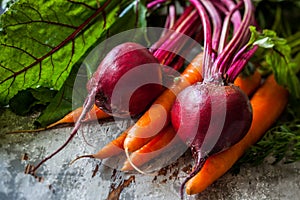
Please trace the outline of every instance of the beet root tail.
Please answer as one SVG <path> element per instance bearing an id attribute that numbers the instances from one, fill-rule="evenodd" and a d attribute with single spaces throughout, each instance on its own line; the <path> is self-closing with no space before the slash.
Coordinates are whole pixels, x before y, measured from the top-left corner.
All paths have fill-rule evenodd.
<path id="1" fill-rule="evenodd" d="M 66 147 L 69 143 L 74 137 L 78 131 L 82 123 L 81 122 L 86 116 L 86 115 L 92 107 L 94 104 L 94 99 L 96 91 L 96 89 L 93 89 L 85 101 L 83 106 L 83 110 L 80 116 L 76 122 L 74 127 L 69 137 L 65 142 L 65 143 L 58 148 L 58 149 L 48 156 L 46 157 L 37 164 L 30 172 L 30 174 L 34 174 L 37 169 L 48 160 L 50 159 L 57 154 Z"/>
<path id="2" fill-rule="evenodd" d="M 186 183 L 198 173 L 202 168 L 204 164 L 208 158 L 208 156 L 203 156 L 205 157 L 198 156 L 197 160 L 196 158 L 196 163 L 195 163 L 193 171 L 188 175 L 182 183 L 180 189 L 180 196 L 181 200 L 185 199 L 184 198 L 184 190 Z"/>

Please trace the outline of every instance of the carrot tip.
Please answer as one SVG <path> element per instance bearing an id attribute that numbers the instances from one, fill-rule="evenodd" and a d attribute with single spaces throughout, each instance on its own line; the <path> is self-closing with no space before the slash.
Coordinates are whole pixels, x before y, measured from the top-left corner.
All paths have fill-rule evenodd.
<path id="1" fill-rule="evenodd" d="M 193 190 L 191 189 L 193 188 L 187 187 L 186 188 L 186 194 L 190 195 L 194 194 Z"/>
<path id="2" fill-rule="evenodd" d="M 131 164 L 127 161 L 125 161 L 121 169 L 121 171 L 129 171 L 133 169 Z"/>
<path id="3" fill-rule="evenodd" d="M 153 176 L 156 174 L 152 173 L 148 173 L 143 171 L 137 166 L 133 163 L 130 157 L 129 153 L 128 148 L 125 148 L 125 152 L 127 159 L 127 160 L 132 167 L 137 171 L 142 174 L 146 175 L 150 175 Z M 126 170 L 126 167 L 124 170 L 122 169 L 126 166 L 122 166 L 124 167 L 120 170 L 124 171 Z"/>

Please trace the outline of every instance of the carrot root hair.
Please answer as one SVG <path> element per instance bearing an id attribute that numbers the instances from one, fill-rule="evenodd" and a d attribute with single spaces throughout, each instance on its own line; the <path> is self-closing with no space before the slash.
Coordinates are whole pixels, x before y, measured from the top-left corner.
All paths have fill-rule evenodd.
<path id="1" fill-rule="evenodd" d="M 147 175 L 153 176 L 156 174 L 154 173 L 149 173 L 142 170 L 137 166 L 133 163 L 130 157 L 128 148 L 126 148 L 124 149 L 126 157 L 131 166 L 137 171 L 142 174 Z"/>
<path id="2" fill-rule="evenodd" d="M 89 142 L 88 141 L 86 138 L 84 133 L 82 132 L 81 134 L 84 141 L 87 145 L 91 147 L 96 147 L 93 145 Z"/>
<path id="3" fill-rule="evenodd" d="M 88 155 L 83 155 L 76 158 L 72 160 L 69 164 L 70 165 L 74 164 L 74 163 L 80 159 L 85 158 L 95 158 L 94 155 L 90 154 Z"/>

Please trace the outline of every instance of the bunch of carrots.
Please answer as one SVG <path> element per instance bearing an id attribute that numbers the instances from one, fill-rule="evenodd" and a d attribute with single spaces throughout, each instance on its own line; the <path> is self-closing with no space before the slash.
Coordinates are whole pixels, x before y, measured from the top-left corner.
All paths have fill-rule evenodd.
<path id="1" fill-rule="evenodd" d="M 203 53 L 199 53 L 185 69 L 181 74 L 178 81 L 174 81 L 173 85 L 162 93 L 143 114 L 134 125 L 130 127 L 96 153 L 91 155 L 84 155 L 74 160 L 85 157 L 103 159 L 115 156 L 125 152 L 128 157 L 121 170 L 127 171 L 135 169 L 140 172 L 145 173 L 138 168 L 144 164 L 157 157 L 170 143 L 174 144 L 182 142 L 176 136 L 176 132 L 173 128 L 170 119 L 170 112 L 178 94 L 187 87 L 203 80 L 202 66 L 203 64 Z M 288 91 L 283 87 L 278 84 L 272 74 L 263 79 L 256 69 L 251 76 L 246 77 L 240 76 L 236 78 L 234 84 L 240 87 L 249 98 L 253 111 L 253 119 L 250 129 L 244 138 L 239 142 L 228 149 L 219 153 L 209 157 L 200 171 L 191 179 L 186 183 L 186 190 L 187 194 L 195 194 L 201 192 L 230 169 L 233 165 L 244 153 L 249 147 L 257 142 L 279 117 L 285 108 L 288 101 Z M 78 108 L 57 122 L 37 131 L 48 129 L 64 123 L 75 123 L 82 115 L 83 108 Z M 112 117 L 94 105 L 92 109 L 88 112 L 83 120 L 84 122 Z M 67 142 L 58 151 L 46 158 L 33 169 L 33 173 L 43 163 L 65 147 Z M 159 128 L 162 129 L 157 133 L 152 133 Z M 191 17 L 197 14 L 192 13 Z"/>
<path id="2" fill-rule="evenodd" d="M 246 77 L 240 76 L 236 79 L 235 84 L 241 88 L 249 97 L 253 110 L 253 119 L 251 127 L 246 136 L 240 142 L 228 149 L 216 155 L 209 157 L 202 169 L 198 174 L 187 183 L 186 190 L 187 194 L 196 194 L 201 192 L 223 175 L 233 166 L 249 147 L 257 142 L 279 117 L 285 108 L 288 101 L 288 91 L 277 83 L 274 78 L 274 75 L 270 75 L 263 81 L 260 73 L 256 69 L 253 74 Z M 87 157 L 101 159 L 112 157 L 124 152 L 124 148 L 128 148 L 132 154 L 130 155 L 131 161 L 136 166 L 141 166 L 149 161 L 159 154 L 159 150 L 162 149 L 172 141 L 176 134 L 170 123 L 158 134 L 150 139 L 140 138 L 131 136 L 150 123 L 160 123 L 159 114 L 155 110 L 157 106 L 151 106 L 137 122 L 136 124 L 129 128 L 112 141 L 105 146 L 95 154 L 91 155 L 85 155 L 77 158 Z M 191 84 L 202 79 L 199 69 L 201 69 L 202 61 L 202 52 L 193 59 L 193 60 L 182 73 L 181 75 Z M 166 90 L 152 105 L 158 104 L 162 106 L 169 111 L 176 97 L 175 93 L 170 90 Z M 49 129 L 61 124 L 74 123 L 81 114 L 82 109 L 81 107 L 68 114 L 62 119 L 44 128 Z M 102 111 L 95 105 L 92 110 L 87 115 L 85 121 L 91 121 L 105 119 L 111 116 Z M 134 168 L 127 160 L 121 170 L 131 170 Z M 178 92 L 187 85 L 177 85 Z M 180 142 L 178 139 L 174 142 Z M 150 156 L 146 155 L 151 152 Z"/>
<path id="3" fill-rule="evenodd" d="M 256 71 L 248 77 L 239 76 L 234 83 L 241 88 L 251 99 L 250 101 L 253 109 L 253 121 L 250 129 L 245 137 L 238 143 L 227 150 L 208 158 L 201 171 L 187 183 L 186 190 L 187 194 L 196 194 L 201 192 L 223 175 L 232 167 L 250 146 L 255 144 L 273 124 L 278 118 L 284 110 L 288 101 L 288 91 L 276 82 L 273 75 L 268 76 L 263 83 L 260 72 Z M 148 141 L 140 138 L 130 143 L 129 148 L 132 153 L 130 157 L 135 166 L 140 166 L 154 158 L 155 154 L 149 154 L 147 157 L 147 153 L 157 152 L 157 157 L 159 153 L 158 150 L 163 148 L 172 141 L 176 134 L 170 124 L 157 135 Z M 133 138 L 128 136 L 128 132 L 134 127 L 130 127 L 116 138 L 105 146 L 94 155 L 81 156 L 102 159 L 112 157 L 124 152 L 124 142 Z M 192 84 L 196 79 L 201 80 L 201 75 L 194 70 L 201 65 L 202 54 L 199 54 L 182 74 Z M 155 103 L 160 105 L 167 109 L 171 106 L 174 94 L 167 90 L 158 99 Z M 57 123 L 71 123 L 72 116 L 75 120 L 78 115 L 77 111 L 73 111 Z M 149 123 L 149 118 L 150 108 L 137 123 L 141 125 L 145 123 Z M 95 107 L 93 108 L 102 115 L 97 115 L 98 119 L 103 119 L 108 116 Z M 132 166 L 126 161 L 123 166 L 122 170 L 133 170 Z M 152 118 L 150 120 L 158 120 Z M 93 109 L 91 112 L 95 112 Z"/>
<path id="4" fill-rule="evenodd" d="M 253 119 L 251 127 L 246 136 L 240 142 L 226 150 L 216 155 L 209 157 L 202 169 L 198 174 L 187 183 L 186 188 L 187 194 L 196 194 L 201 192 L 223 175 L 234 165 L 247 149 L 259 141 L 259 140 L 278 118 L 284 110 L 288 101 L 288 91 L 274 80 L 274 75 L 269 75 L 263 82 L 259 72 L 256 70 L 253 74 L 247 77 L 239 76 L 234 83 L 241 88 L 251 98 L 250 100 L 253 110 Z M 141 166 L 160 154 L 159 150 L 162 149 L 172 141 L 176 134 L 171 125 L 167 125 L 161 132 L 151 139 L 147 139 L 129 136 L 129 133 L 133 134 L 135 131 L 139 132 L 138 128 L 134 129 L 135 126 L 145 127 L 148 123 L 159 122 L 159 118 L 152 118 L 158 114 L 151 117 L 149 115 L 156 107 L 151 107 L 138 121 L 135 125 L 129 128 L 95 154 L 91 155 L 81 156 L 102 159 L 112 157 L 124 152 L 124 148 L 128 148 L 132 154 L 130 155 L 131 161 L 136 166 Z M 196 69 L 202 65 L 202 54 L 199 54 L 181 75 L 191 83 L 202 78 Z M 159 104 L 166 109 L 170 108 L 176 95 L 167 89 L 156 101 L 155 104 Z M 125 171 L 133 169 L 133 166 L 126 160 L 122 169 Z M 99 118 L 106 118 L 106 115 L 99 116 Z M 68 116 L 74 115 L 73 111 Z M 64 123 L 63 119 L 60 123 Z M 123 146 L 128 145 L 127 147 Z"/>

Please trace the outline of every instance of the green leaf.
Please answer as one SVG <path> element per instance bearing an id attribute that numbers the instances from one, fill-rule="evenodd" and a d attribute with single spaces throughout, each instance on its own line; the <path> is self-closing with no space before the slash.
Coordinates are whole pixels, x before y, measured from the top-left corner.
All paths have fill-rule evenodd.
<path id="1" fill-rule="evenodd" d="M 112 25 L 117 20 L 120 10 L 120 6 L 130 3 L 131 1 L 124 1 L 120 5 L 119 1 L 87 1 L 59 0 L 55 1 L 33 0 L 20 0 L 12 5 L 5 13 L 0 16 L 0 76 L 0 105 L 6 105 L 10 99 L 20 91 L 30 88 L 44 87 L 59 91 L 67 78 L 74 64 L 81 60 L 86 53 L 103 35 Z M 98 3 L 101 5 L 99 8 Z"/>
<path id="2" fill-rule="evenodd" d="M 299 31 L 294 34 L 289 36 L 287 39 L 288 44 L 291 48 L 291 53 L 294 58 L 296 63 L 300 65 L 300 63 L 298 59 L 298 58 L 300 54 L 300 31 Z M 300 69 L 300 66 L 299 67 Z"/>
<path id="3" fill-rule="evenodd" d="M 77 74 L 78 68 L 78 66 L 75 66 L 72 70 L 68 78 L 65 82 L 64 84 L 57 94 L 53 97 L 51 102 L 37 119 L 35 122 L 36 125 L 40 127 L 45 127 L 49 124 L 54 122 L 60 119 L 72 110 L 72 99 L 73 85 Z"/>
<path id="4" fill-rule="evenodd" d="M 274 46 L 273 41 L 272 43 L 271 38 L 267 37 L 265 38 L 263 38 L 254 42 L 253 45 L 259 45 L 260 47 L 267 48 L 273 48 Z"/>
<path id="5" fill-rule="evenodd" d="M 36 125 L 44 127 L 60 119 L 65 115 L 70 112 L 74 109 L 81 106 L 86 95 L 87 91 L 83 91 L 73 90 L 74 82 L 77 75 L 81 73 L 82 77 L 89 78 L 96 69 L 96 65 L 89 65 L 97 61 L 84 62 L 83 64 L 81 60 L 74 66 L 69 76 L 60 90 L 53 99 L 49 105 L 42 113 L 36 121 Z M 122 10 L 118 18 L 107 30 L 102 33 L 100 38 L 95 43 L 91 48 L 95 47 L 99 43 L 103 41 L 109 37 L 121 32 L 138 27 L 146 27 L 146 10 L 145 1 L 139 1 L 138 5 L 135 1 L 125 7 L 121 6 Z M 72 96 L 81 97 L 82 102 L 74 102 Z M 84 65 L 82 69 L 86 70 L 83 72 L 77 72 L 80 66 Z M 83 56 L 84 59 L 87 56 Z M 94 58 L 97 60 L 100 58 Z"/>
<path id="6" fill-rule="evenodd" d="M 33 89 L 29 89 L 34 98 L 38 100 L 38 104 L 46 105 L 50 102 L 51 102 L 53 97 L 56 95 L 57 91 L 48 89 L 49 88 L 45 88 L 41 87 L 42 88 Z"/>
<path id="7" fill-rule="evenodd" d="M 10 107 L 12 111 L 19 115 L 25 115 L 31 112 L 37 106 L 44 106 L 48 105 L 57 92 L 53 90 L 50 90 L 46 88 L 41 88 L 33 89 L 29 88 L 29 89 L 18 92 L 14 97 L 10 99 L 9 103 L 9 107 Z"/>
<path id="8" fill-rule="evenodd" d="M 9 102 L 11 110 L 15 113 L 19 115 L 24 115 L 30 112 L 32 108 L 35 104 L 36 100 L 33 96 L 31 92 L 27 90 L 22 90 L 24 91 L 21 91 L 11 99 L 10 100 Z"/>
<path id="9" fill-rule="evenodd" d="M 261 48 L 265 49 L 264 56 L 265 54 L 265 60 L 267 65 L 273 72 L 278 83 L 288 88 L 290 94 L 297 98 L 300 98 L 300 82 L 297 76 L 299 65 L 292 60 L 291 53 L 291 48 L 288 43 L 286 39 L 278 37 L 275 31 L 269 30 L 265 30 L 261 33 L 257 31 L 253 26 L 250 29 L 252 33 L 249 43 L 254 45 L 258 45 Z"/>

